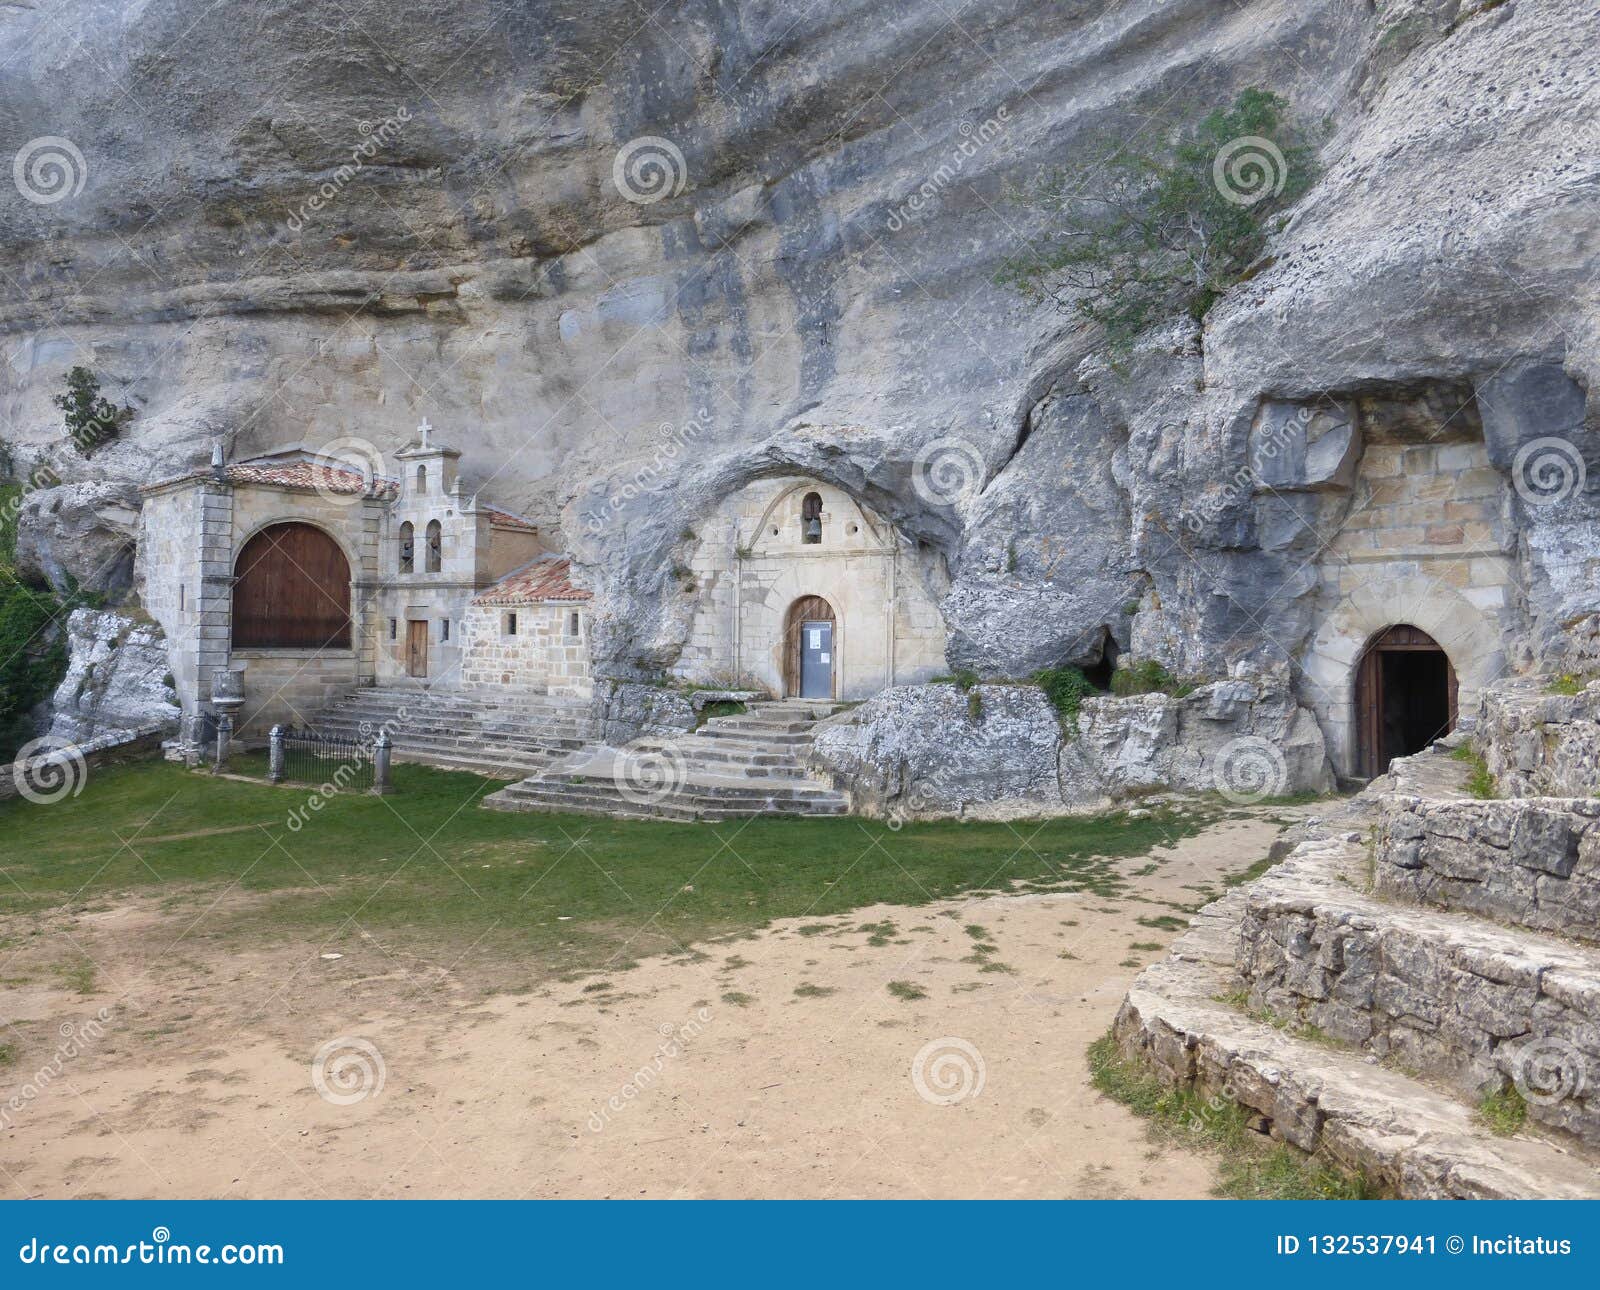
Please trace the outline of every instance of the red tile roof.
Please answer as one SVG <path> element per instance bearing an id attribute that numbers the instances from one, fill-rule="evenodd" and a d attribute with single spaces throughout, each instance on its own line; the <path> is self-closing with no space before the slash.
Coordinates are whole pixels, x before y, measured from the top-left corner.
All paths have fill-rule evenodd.
<path id="1" fill-rule="evenodd" d="M 520 516 L 491 507 L 480 506 L 480 510 L 488 514 L 494 524 L 501 526 L 536 531 L 538 527 L 534 522 Z"/>
<path id="2" fill-rule="evenodd" d="M 235 464 L 223 467 L 222 473 L 227 483 L 248 485 L 256 484 L 308 491 L 320 491 L 343 495 L 361 495 L 366 488 L 360 472 L 351 469 L 303 461 L 276 465 Z M 186 480 L 214 477 L 209 467 L 196 469 L 179 476 L 146 486 L 140 491 L 149 491 Z M 396 481 L 379 476 L 375 479 L 374 495 L 390 500 L 398 494 Z"/>
<path id="3" fill-rule="evenodd" d="M 511 573 L 474 599 L 473 604 L 494 606 L 549 602 L 582 602 L 592 599 L 592 592 L 575 586 L 570 580 L 570 559 L 563 557 L 543 556 Z"/>

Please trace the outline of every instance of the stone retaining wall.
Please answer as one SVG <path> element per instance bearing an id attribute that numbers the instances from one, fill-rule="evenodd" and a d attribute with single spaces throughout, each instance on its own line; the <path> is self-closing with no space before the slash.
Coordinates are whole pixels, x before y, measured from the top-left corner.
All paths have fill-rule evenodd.
<path id="1" fill-rule="evenodd" d="M 1525 1093 L 1530 1118 L 1600 1145 L 1600 1101 L 1593 1097 L 1600 1072 L 1600 976 L 1593 953 L 1533 934 L 1469 921 L 1457 915 L 1386 905 L 1355 887 L 1366 866 L 1366 847 L 1355 836 L 1306 842 L 1250 890 L 1240 927 L 1238 973 L 1248 991 L 1249 1006 L 1303 1024 L 1410 1069 L 1445 1080 L 1469 1095 L 1500 1088 L 1513 1079 Z"/>
<path id="2" fill-rule="evenodd" d="M 1376 840 L 1374 882 L 1379 893 L 1482 915 L 1536 929 L 1560 932 L 1587 940 L 1600 941 L 1600 800 L 1543 798 L 1502 801 L 1435 801 L 1403 796 L 1385 802 Z"/>
<path id="3" fill-rule="evenodd" d="M 152 722 L 133 730 L 116 730 L 79 744 L 51 740 L 49 749 L 40 749 L 39 754 L 7 765 L 0 772 L 0 802 L 24 795 L 46 804 L 80 792 L 90 769 L 109 760 L 151 752 L 158 748 L 171 727 L 170 721 Z"/>
<path id="4" fill-rule="evenodd" d="M 1540 796 L 1587 797 L 1600 793 L 1600 681 L 1573 695 L 1551 694 L 1549 679 L 1530 678 L 1501 684 L 1481 695 L 1473 731 L 1474 740 L 1502 794 L 1512 797 Z"/>

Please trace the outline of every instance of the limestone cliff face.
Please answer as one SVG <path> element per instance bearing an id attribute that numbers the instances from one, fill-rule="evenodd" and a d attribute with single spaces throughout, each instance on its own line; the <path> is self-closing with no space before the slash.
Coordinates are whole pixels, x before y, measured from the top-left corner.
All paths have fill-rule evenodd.
<path id="1" fill-rule="evenodd" d="M 498 502 L 556 522 L 601 597 L 601 667 L 669 662 L 691 617 L 670 572 L 681 535 L 719 497 L 755 477 L 796 469 L 847 487 L 915 538 L 944 601 L 953 661 L 998 674 L 1132 647 L 1215 673 L 1264 637 L 1292 652 L 1310 632 L 1317 536 L 1265 533 L 1255 498 L 1228 491 L 1267 399 L 1291 405 L 1365 399 L 1393 409 L 1501 387 L 1498 467 L 1508 472 L 1528 434 L 1529 389 L 1557 386 L 1587 437 L 1583 391 L 1600 364 L 1596 226 L 1600 226 L 1600 15 L 1589 0 L 1246 0 L 999 0 L 956 12 L 933 0 L 844 0 L 806 7 L 759 0 L 677 0 L 651 16 L 628 0 L 408 0 L 357 8 L 266 0 L 43 0 L 0 15 L 0 134 L 10 151 L 44 138 L 71 141 L 64 200 L 0 195 L 0 435 L 25 464 L 47 463 L 66 481 L 143 481 L 203 461 L 214 436 L 238 453 L 358 436 L 392 452 L 424 415 L 465 452 L 461 470 Z M 1328 122 L 1323 172 L 1254 278 L 1215 307 L 1201 335 L 1176 327 L 1114 364 L 1062 320 L 991 284 L 996 264 L 1030 234 L 1005 193 L 1103 128 L 1131 129 L 1156 104 L 1218 105 L 1251 84 L 1277 88 L 1304 119 Z M 1529 650 L 1597 608 L 1584 492 L 1564 512 L 1517 517 Z M 140 414 L 122 441 L 84 458 L 63 444 L 50 397 L 73 362 L 93 365 Z M 917 484 L 919 453 L 958 442 L 964 484 L 932 499 Z M 1309 482 L 1307 513 L 1336 520 L 1342 503 Z M 671 141 L 663 173 L 631 144 L 648 136 Z"/>

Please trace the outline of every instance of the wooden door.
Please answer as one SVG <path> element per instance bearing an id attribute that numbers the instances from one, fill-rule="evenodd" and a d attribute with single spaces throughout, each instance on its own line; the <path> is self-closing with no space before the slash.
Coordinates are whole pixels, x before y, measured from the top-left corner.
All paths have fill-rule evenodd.
<path id="1" fill-rule="evenodd" d="M 429 625 L 427 621 L 407 620 L 406 667 L 408 675 L 425 679 L 428 674 L 428 629 Z"/>
<path id="2" fill-rule="evenodd" d="M 309 524 L 294 522 L 271 526 L 252 537 L 243 547 L 235 563 L 232 616 L 234 647 L 275 647 L 347 649 L 351 646 L 350 565 L 331 536 Z"/>
<path id="3" fill-rule="evenodd" d="M 838 634 L 834 611 L 830 603 L 820 596 L 804 596 L 794 602 L 787 613 L 783 645 L 783 666 L 785 695 L 800 696 L 803 692 L 803 645 L 805 641 L 804 629 L 808 624 L 814 628 L 824 625 L 828 626 L 828 647 L 826 651 L 830 670 L 827 694 L 806 697 L 832 697 L 833 677 L 837 671 L 834 661 Z"/>
<path id="4" fill-rule="evenodd" d="M 1385 773 L 1394 750 L 1388 747 L 1389 706 L 1395 697 L 1386 693 L 1385 658 L 1397 654 L 1429 654 L 1438 656 L 1444 671 L 1446 719 L 1442 734 L 1454 729 L 1458 719 L 1458 676 L 1447 654 L 1429 634 L 1409 624 L 1397 624 L 1374 636 L 1369 642 L 1357 666 L 1356 692 L 1357 776 L 1370 779 Z"/>

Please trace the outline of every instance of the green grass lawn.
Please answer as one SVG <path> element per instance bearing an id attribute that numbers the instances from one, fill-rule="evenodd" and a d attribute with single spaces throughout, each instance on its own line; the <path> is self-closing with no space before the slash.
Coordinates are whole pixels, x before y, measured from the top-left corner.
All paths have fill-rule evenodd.
<path id="1" fill-rule="evenodd" d="M 257 935 L 318 939 L 370 931 L 399 947 L 430 955 L 466 945 L 577 970 L 689 945 L 697 939 L 753 929 L 774 918 L 834 915 L 876 902 L 908 904 L 1026 883 L 1110 895 L 1121 889 L 1117 863 L 1202 828 L 1213 813 L 1202 810 L 1129 819 L 1123 814 L 1011 824 L 927 823 L 891 830 L 881 823 L 847 818 L 783 819 L 692 825 L 491 812 L 476 803 L 500 785 L 471 775 L 398 764 L 391 798 L 351 792 L 307 813 L 308 787 L 244 783 L 150 761 L 93 769 L 80 796 L 45 806 L 16 801 L 0 805 L 0 909 L 15 912 L 109 907 L 125 896 L 161 896 L 197 913 L 235 887 L 197 931 L 204 938 Z M 296 831 L 287 822 L 297 808 L 306 822 Z"/>

